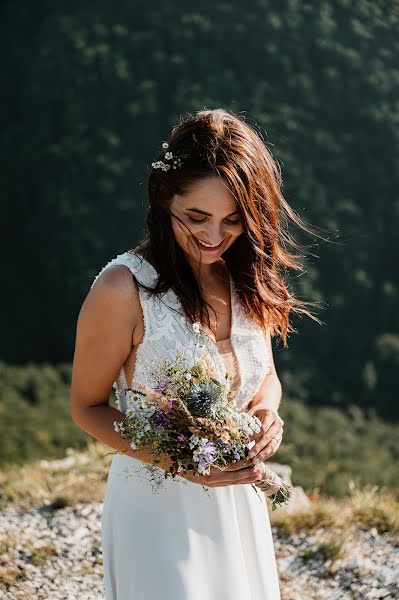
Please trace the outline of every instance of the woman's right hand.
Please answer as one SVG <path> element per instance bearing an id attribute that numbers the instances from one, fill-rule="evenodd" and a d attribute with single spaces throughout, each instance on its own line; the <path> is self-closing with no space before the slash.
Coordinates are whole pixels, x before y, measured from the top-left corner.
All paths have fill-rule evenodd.
<path id="1" fill-rule="evenodd" d="M 261 479 L 263 475 L 261 464 L 257 465 L 247 464 L 246 459 L 242 459 L 233 463 L 229 463 L 223 470 L 210 466 L 210 475 L 200 475 L 196 473 L 179 473 L 180 476 L 193 483 L 204 485 L 208 487 L 216 487 L 241 484 L 253 483 Z"/>

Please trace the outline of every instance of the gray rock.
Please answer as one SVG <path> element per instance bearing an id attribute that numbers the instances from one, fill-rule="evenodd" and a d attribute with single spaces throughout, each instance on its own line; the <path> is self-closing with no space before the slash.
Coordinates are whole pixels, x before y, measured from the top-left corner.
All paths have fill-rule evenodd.
<path id="1" fill-rule="evenodd" d="M 12 600 L 26 598 L 30 600 L 104 600 L 101 540 L 101 529 L 102 503 L 79 504 L 73 507 L 69 506 L 52 512 L 48 507 L 37 507 L 25 512 L 16 506 L 10 506 L 0 512 L 0 541 L 9 538 L 11 548 L 0 555 L 0 574 L 19 568 L 24 576 L 8 586 L 0 582 L 0 600 Z M 283 600 L 367 600 L 376 599 L 393 600 L 399 598 L 399 575 L 398 552 L 394 542 L 386 535 L 381 535 L 376 531 L 364 531 L 354 525 L 345 532 L 345 543 L 342 554 L 334 560 L 325 561 L 316 552 L 322 542 L 340 537 L 342 533 L 329 530 L 326 526 L 310 532 L 305 530 L 291 535 L 274 525 L 272 529 Z M 303 550 L 316 549 L 314 556 L 303 559 Z M 280 506 L 278 510 L 287 510 Z"/>
<path id="2" fill-rule="evenodd" d="M 266 462 L 267 466 L 271 468 L 271 470 L 277 474 L 286 484 L 292 485 L 292 479 L 291 481 L 292 473 L 292 467 L 288 465 L 278 463 L 267 460 Z"/>

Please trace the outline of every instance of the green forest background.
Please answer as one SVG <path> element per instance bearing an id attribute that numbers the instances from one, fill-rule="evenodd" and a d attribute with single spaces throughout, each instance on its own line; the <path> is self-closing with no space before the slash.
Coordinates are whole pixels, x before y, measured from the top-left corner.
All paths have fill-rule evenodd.
<path id="1" fill-rule="evenodd" d="M 314 2 L 255 0 L 243 8 L 242 2 L 201 1 L 200 6 L 178 0 L 166 3 L 38 0 L 33 3 L 3 2 L 1 9 L 1 181 L 2 308 L 0 316 L 0 464 L 63 454 L 67 446 L 82 446 L 88 436 L 69 420 L 68 390 L 78 312 L 95 275 L 112 257 L 136 245 L 145 232 L 146 180 L 159 147 L 181 115 L 204 108 L 225 108 L 245 114 L 248 122 L 258 127 L 282 168 L 284 197 L 304 219 L 332 233 L 329 242 L 295 236 L 310 245 L 317 257 L 307 256 L 305 274 L 292 276 L 292 285 L 303 298 L 320 301 L 323 327 L 306 317 L 293 322 L 299 333 L 289 336 L 289 350 L 275 343 L 274 358 L 283 386 L 281 413 L 286 422 L 284 442 L 275 459 L 292 463 L 298 483 L 344 494 L 349 478 L 394 486 L 399 479 L 398 455 L 399 409 L 397 386 L 399 359 L 398 261 L 399 117 L 399 1 L 342 0 Z"/>

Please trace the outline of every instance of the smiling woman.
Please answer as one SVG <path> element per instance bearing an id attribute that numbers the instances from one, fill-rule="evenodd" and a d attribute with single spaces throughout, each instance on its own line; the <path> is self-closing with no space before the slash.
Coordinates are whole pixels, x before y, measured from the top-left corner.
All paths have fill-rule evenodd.
<path id="1" fill-rule="evenodd" d="M 174 128 L 169 141 L 162 145 L 169 150 L 155 160 L 148 182 L 147 236 L 136 248 L 122 253 L 107 263 L 96 277 L 79 314 L 71 386 L 71 416 L 81 428 L 116 450 L 109 470 L 102 519 L 103 558 L 106 600 L 150 598 L 241 600 L 280 600 L 279 583 L 271 528 L 265 498 L 255 494 L 250 483 L 267 483 L 265 463 L 255 466 L 237 457 L 233 447 L 231 460 L 223 471 L 209 464 L 209 474 L 196 476 L 183 472 L 176 482 L 166 481 L 163 495 L 154 495 L 141 465 L 157 460 L 161 478 L 169 468 L 171 457 L 142 447 L 128 446 L 113 427 L 127 414 L 131 390 L 139 382 L 151 388 L 158 385 L 152 370 L 161 363 L 173 364 L 177 354 L 183 353 L 193 366 L 199 357 L 193 324 L 202 328 L 212 341 L 206 351 L 215 366 L 214 380 L 226 381 L 226 370 L 230 370 L 238 411 L 259 412 L 262 429 L 252 449 L 263 459 L 272 455 L 281 443 L 283 422 L 278 413 L 282 390 L 273 359 L 271 339 L 278 332 L 284 341 L 291 328 L 289 318 L 291 311 L 308 313 L 305 303 L 291 295 L 282 274 L 286 267 L 300 268 L 298 257 L 286 248 L 290 237 L 285 228 L 287 215 L 300 222 L 281 194 L 278 168 L 260 137 L 239 116 L 219 109 L 199 111 Z M 115 388 L 118 410 L 108 405 L 111 385 Z M 203 493 L 202 484 L 212 489 L 212 498 Z M 138 477 L 122 477 L 133 468 Z M 167 431 L 173 442 L 175 431 Z"/>
<path id="2" fill-rule="evenodd" d="M 186 315 L 193 321 L 201 321 L 216 334 L 209 315 L 214 310 L 207 302 L 201 281 L 212 283 L 223 265 L 231 274 L 245 310 L 263 329 L 281 337 L 285 346 L 288 334 L 294 331 L 290 317 L 293 313 L 305 314 L 320 323 L 309 308 L 318 304 L 297 299 L 286 284 L 285 275 L 287 268 L 303 271 L 298 251 L 305 251 L 291 235 L 287 225 L 289 220 L 312 235 L 322 237 L 302 221 L 285 199 L 281 191 L 281 173 L 268 148 L 256 131 L 246 123 L 245 119 L 221 109 L 200 111 L 174 127 L 167 143 L 168 155 L 175 157 L 185 156 L 180 168 L 166 170 L 155 168 L 151 171 L 148 182 L 148 237 L 134 249 L 143 254 L 161 275 L 153 293 L 158 294 L 173 289 L 180 298 Z M 165 157 L 162 152 L 157 159 Z"/>
<path id="3" fill-rule="evenodd" d="M 226 182 L 218 177 L 207 177 L 192 185 L 189 193 L 185 195 L 175 195 L 172 200 L 170 210 L 173 218 L 172 226 L 176 241 L 185 253 L 186 259 L 195 271 L 197 265 L 201 262 L 205 265 L 212 265 L 236 240 L 244 232 L 236 202 Z M 197 216 L 204 215 L 200 220 Z M 201 251 L 203 253 L 202 260 L 200 255 Z M 197 215 L 195 219 L 193 214 Z"/>

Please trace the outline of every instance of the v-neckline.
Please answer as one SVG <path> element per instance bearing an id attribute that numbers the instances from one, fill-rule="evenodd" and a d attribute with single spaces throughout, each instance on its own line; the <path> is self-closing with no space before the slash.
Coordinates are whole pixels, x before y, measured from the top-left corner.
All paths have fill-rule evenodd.
<path id="1" fill-rule="evenodd" d="M 240 384 L 236 391 L 237 395 L 239 391 L 240 391 L 243 379 L 242 378 L 240 359 L 239 354 L 235 345 L 235 331 L 236 323 L 235 300 L 235 292 L 233 283 L 233 279 L 230 272 L 228 270 L 229 282 L 229 291 L 230 313 L 231 317 L 230 326 L 230 335 L 226 339 L 230 340 L 231 348 L 235 356 Z M 214 351 L 219 360 L 220 364 L 224 371 L 226 370 L 224 360 L 221 351 L 217 345 L 217 341 L 206 332 L 204 331 L 205 334 L 210 341 L 214 349 Z M 218 340 L 222 342 L 226 340 Z"/>
<path id="2" fill-rule="evenodd" d="M 235 292 L 232 277 L 230 271 L 228 271 L 229 283 L 229 297 L 230 313 L 231 317 L 230 322 L 230 336 L 225 339 L 230 339 L 232 349 L 235 355 L 237 363 L 240 381 L 240 385 L 236 393 L 238 394 L 241 388 L 242 377 L 240 364 L 239 353 L 234 345 L 236 320 L 235 303 Z M 223 357 L 218 347 L 216 340 L 203 330 L 204 333 L 210 341 L 214 349 L 214 351 L 219 360 L 221 366 L 225 371 L 225 365 Z M 176 301 L 180 309 L 180 311 L 187 325 L 189 325 L 189 321 L 185 315 L 181 303 L 180 299 L 174 290 L 170 289 L 167 291 L 172 294 Z M 147 264 L 153 272 L 156 277 L 158 273 L 154 266 L 141 254 L 127 251 L 130 254 L 134 254 L 146 262 Z M 194 335 L 196 335 L 191 326 L 190 329 Z"/>
<path id="3" fill-rule="evenodd" d="M 223 340 L 216 340 L 208 333 L 204 331 L 207 336 L 213 343 L 216 346 L 219 341 L 231 340 L 234 334 L 234 320 L 235 318 L 234 303 L 233 293 L 234 295 L 232 276 L 227 268 L 227 272 L 229 280 L 229 301 L 228 301 L 230 313 L 230 325 L 229 336 Z M 147 263 L 152 271 L 153 271 L 154 275 L 158 276 L 158 273 L 154 266 L 141 254 L 135 253 L 130 251 L 126 251 L 130 254 L 134 254 L 138 256 Z M 170 288 L 168 291 L 173 294 L 182 309 L 180 299 L 176 293 Z"/>
<path id="4" fill-rule="evenodd" d="M 229 278 L 229 298 L 227 304 L 229 308 L 230 320 L 230 326 L 229 333 L 228 337 L 223 340 L 217 340 L 212 337 L 208 332 L 204 332 L 217 348 L 217 343 L 222 341 L 231 340 L 233 334 L 234 326 L 234 316 L 233 288 L 233 284 L 231 274 L 227 269 L 227 273 Z"/>

